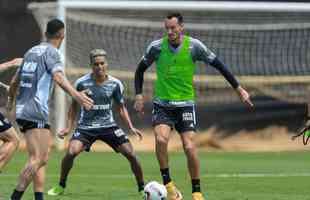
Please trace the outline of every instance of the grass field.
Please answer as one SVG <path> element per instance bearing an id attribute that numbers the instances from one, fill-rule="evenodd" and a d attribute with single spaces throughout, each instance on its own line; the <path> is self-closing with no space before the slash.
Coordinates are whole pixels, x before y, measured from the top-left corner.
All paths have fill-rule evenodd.
<path id="1" fill-rule="evenodd" d="M 201 163 L 202 183 L 203 190 L 208 192 L 209 200 L 310 200 L 310 194 L 308 190 L 310 187 L 310 172 L 309 168 L 310 160 L 310 152 L 256 153 L 200 152 Z M 65 195 L 60 197 L 53 197 L 45 196 L 49 200 L 116 200 L 136 200 L 140 199 L 136 191 L 136 186 L 127 162 L 124 158 L 114 153 L 83 153 L 76 161 L 68 181 L 68 185 Z M 7 199 L 16 183 L 18 172 L 25 162 L 26 158 L 26 153 L 17 153 L 4 173 L 0 174 L 0 200 Z M 191 200 L 191 189 L 190 180 L 185 167 L 186 162 L 183 153 L 170 153 L 170 159 L 173 178 L 184 194 L 184 200 Z M 139 153 L 138 154 L 143 165 L 146 181 L 155 180 L 160 181 L 158 166 L 153 153 Z M 46 190 L 58 182 L 59 167 L 63 152 L 57 153 L 53 152 L 51 156 L 48 168 Z M 32 200 L 32 190 L 30 187 L 23 198 L 27 200 Z"/>

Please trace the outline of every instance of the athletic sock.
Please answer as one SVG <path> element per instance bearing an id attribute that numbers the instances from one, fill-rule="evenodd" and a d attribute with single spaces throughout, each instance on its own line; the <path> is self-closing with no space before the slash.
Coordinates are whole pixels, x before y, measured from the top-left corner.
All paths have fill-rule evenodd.
<path id="1" fill-rule="evenodd" d="M 44 199 L 43 196 L 43 192 L 35 192 L 34 194 L 35 200 L 43 200 Z"/>
<path id="2" fill-rule="evenodd" d="M 64 188 L 66 187 L 66 183 L 67 179 L 61 179 L 59 183 L 60 186 Z"/>
<path id="3" fill-rule="evenodd" d="M 11 200 L 20 200 L 23 195 L 24 191 L 18 191 L 15 189 L 12 194 L 11 196 Z"/>
<path id="4" fill-rule="evenodd" d="M 162 178 L 164 185 L 169 184 L 167 183 L 171 182 L 170 173 L 169 172 L 169 168 L 163 168 L 165 169 L 160 169 L 162 177 Z"/>
<path id="5" fill-rule="evenodd" d="M 200 181 L 200 179 L 192 179 L 192 193 L 197 192 L 201 192 Z"/>
<path id="6" fill-rule="evenodd" d="M 138 192 L 142 191 L 143 189 L 144 191 L 144 182 L 140 182 L 139 184 L 138 182 Z"/>

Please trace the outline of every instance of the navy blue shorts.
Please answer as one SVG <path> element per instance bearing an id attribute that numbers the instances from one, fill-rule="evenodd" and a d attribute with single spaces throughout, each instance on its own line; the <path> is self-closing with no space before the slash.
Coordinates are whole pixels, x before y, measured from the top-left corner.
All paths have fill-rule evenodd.
<path id="1" fill-rule="evenodd" d="M 154 103 L 152 115 L 152 125 L 155 126 L 160 124 L 164 124 L 168 125 L 172 128 L 175 128 L 177 132 L 182 133 L 189 131 L 193 131 L 196 132 L 196 119 L 195 108 L 194 106 L 174 107 L 162 106 L 156 103 Z"/>
<path id="2" fill-rule="evenodd" d="M 118 152 L 117 147 L 125 143 L 128 143 L 129 141 L 127 134 L 121 129 L 118 127 L 112 127 L 108 128 L 100 128 L 84 130 L 85 129 L 76 129 L 73 135 L 72 136 L 71 140 L 78 140 L 82 142 L 85 146 L 85 151 L 90 151 L 90 149 L 92 145 L 96 140 L 100 140 L 104 142 L 114 149 L 115 152 Z"/>
<path id="3" fill-rule="evenodd" d="M 8 119 L 3 116 L 1 112 L 0 115 L 0 133 L 6 131 L 12 127 L 11 123 L 8 121 Z"/>
<path id="4" fill-rule="evenodd" d="M 50 129 L 50 125 L 48 124 L 40 123 L 26 120 L 22 119 L 16 119 L 16 121 L 20 128 L 20 131 L 24 133 L 28 130 L 34 129 L 37 128 Z"/>

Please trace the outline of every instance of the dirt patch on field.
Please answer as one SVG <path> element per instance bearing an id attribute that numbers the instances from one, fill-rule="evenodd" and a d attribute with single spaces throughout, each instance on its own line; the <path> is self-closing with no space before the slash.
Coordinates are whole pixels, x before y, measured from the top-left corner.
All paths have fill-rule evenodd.
<path id="1" fill-rule="evenodd" d="M 310 149 L 310 145 L 305 147 L 302 143 L 301 137 L 293 141 L 292 142 L 291 137 L 294 133 L 288 132 L 286 128 L 282 127 L 271 127 L 257 131 L 241 131 L 237 133 L 230 136 L 224 136 L 225 134 L 218 131 L 214 128 L 209 129 L 203 133 L 199 133 L 196 138 L 196 143 L 200 150 L 211 151 L 289 151 L 306 150 Z M 145 135 L 143 140 L 139 141 L 134 137 L 129 137 L 136 151 L 154 151 L 154 137 L 150 129 Z M 169 144 L 169 150 L 174 151 L 182 151 L 182 145 L 178 135 L 174 132 L 171 136 Z M 111 151 L 110 147 L 106 145 L 102 144 L 102 142 L 98 142 L 93 146 L 93 150 L 102 151 Z"/>
<path id="2" fill-rule="evenodd" d="M 291 140 L 291 136 L 296 133 L 289 132 L 286 128 L 282 127 L 273 126 L 265 129 L 253 131 L 241 131 L 237 133 L 230 136 L 213 128 L 208 129 L 207 131 L 201 132 L 197 135 L 196 139 L 196 143 L 200 150 L 201 151 L 250 151 L 254 152 L 261 151 L 287 151 L 310 150 L 310 143 L 307 147 L 303 145 L 301 137 L 293 141 Z M 142 141 L 140 141 L 134 136 L 129 137 L 136 151 L 145 151 L 150 152 L 155 151 L 155 143 L 153 134 L 151 130 L 147 130 L 149 131 L 144 131 L 144 137 Z M 169 144 L 169 151 L 182 151 L 182 144 L 178 134 L 176 132 L 172 132 Z M 98 141 L 92 146 L 92 151 L 113 151 L 110 147 L 102 142 Z M 20 147 L 23 150 L 25 150 L 25 145 L 22 140 Z M 65 148 L 67 145 L 69 140 L 65 140 Z"/>

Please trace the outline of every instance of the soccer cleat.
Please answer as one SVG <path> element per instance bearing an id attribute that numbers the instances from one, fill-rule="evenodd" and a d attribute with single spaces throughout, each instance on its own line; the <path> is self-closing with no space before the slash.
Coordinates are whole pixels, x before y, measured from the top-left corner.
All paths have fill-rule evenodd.
<path id="1" fill-rule="evenodd" d="M 165 185 L 165 186 L 167 190 L 167 192 L 168 200 L 182 200 L 182 196 L 181 192 L 180 192 L 172 181 Z"/>
<path id="2" fill-rule="evenodd" d="M 49 190 L 47 194 L 51 196 L 56 196 L 64 194 L 64 188 L 58 185 L 54 187 Z"/>
<path id="3" fill-rule="evenodd" d="M 205 200 L 205 199 L 202 193 L 200 192 L 195 192 L 193 193 L 192 194 L 192 200 Z"/>

